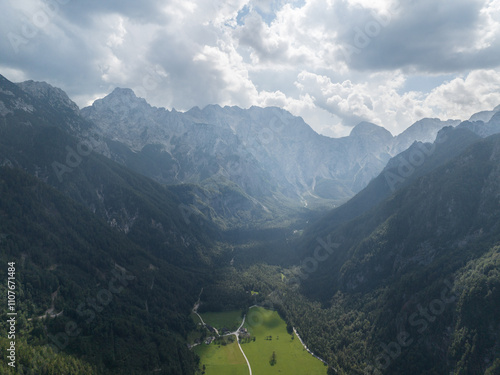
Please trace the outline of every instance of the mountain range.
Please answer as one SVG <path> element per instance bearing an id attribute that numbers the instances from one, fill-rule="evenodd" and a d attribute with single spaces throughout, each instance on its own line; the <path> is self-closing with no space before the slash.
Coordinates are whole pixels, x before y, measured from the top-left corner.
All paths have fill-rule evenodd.
<path id="1" fill-rule="evenodd" d="M 198 358 L 187 348 L 188 333 L 195 328 L 189 315 L 203 288 L 201 309 L 245 309 L 252 304 L 273 304 L 290 326 L 297 327 L 307 345 L 328 362 L 328 373 L 419 373 L 494 374 L 500 371 L 498 306 L 500 285 L 499 241 L 500 225 L 500 107 L 473 115 L 468 121 L 422 119 L 397 136 L 370 122 L 359 123 L 346 138 L 330 138 L 317 134 L 301 119 L 280 108 L 243 108 L 212 105 L 183 112 L 153 107 L 128 89 L 118 89 L 82 110 L 61 90 L 43 82 L 13 83 L 0 75 L 0 259 L 17 264 L 19 300 L 18 353 L 20 366 L 43 374 L 130 373 L 196 374 Z M 6 316 L 2 315 L 0 349 L 8 350 Z M 112 288 L 111 280 L 122 282 L 122 288 Z M 6 292 L 6 274 L 2 276 L 2 292 Z"/>
<path id="2" fill-rule="evenodd" d="M 324 204 L 327 199 L 337 204 L 351 197 L 367 185 L 369 181 L 379 173 L 391 157 L 406 149 L 415 141 L 433 141 L 439 129 L 445 126 L 456 126 L 460 121 L 449 121 L 443 122 L 438 119 L 425 119 L 418 122 L 401 134 L 395 137 L 382 127 L 365 122 L 354 127 L 349 136 L 336 139 L 317 134 L 301 119 L 281 109 L 252 107 L 248 109 L 211 105 L 201 109 L 196 107 L 184 113 L 152 107 L 143 99 L 139 98 L 129 89 L 115 89 L 112 93 L 81 111 L 83 117 L 94 122 L 102 135 L 127 147 L 135 153 L 125 156 L 115 147 L 108 156 L 133 168 L 138 159 L 150 157 L 155 152 L 154 160 L 161 160 L 161 164 L 155 163 L 141 169 L 142 173 L 165 184 L 184 183 L 195 183 L 203 185 L 215 176 L 221 180 L 228 180 L 235 184 L 244 192 L 265 205 L 269 198 L 281 200 L 291 199 L 306 206 L 318 201 Z"/>

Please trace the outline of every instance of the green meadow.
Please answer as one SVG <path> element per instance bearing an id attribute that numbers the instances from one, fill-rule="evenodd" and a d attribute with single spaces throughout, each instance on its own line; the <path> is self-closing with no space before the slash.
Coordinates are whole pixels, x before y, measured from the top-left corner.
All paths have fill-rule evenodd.
<path id="1" fill-rule="evenodd" d="M 281 318 L 277 312 L 258 307 L 254 307 L 250 309 L 244 326 L 255 340 L 251 340 L 247 343 L 242 343 L 241 345 L 251 365 L 253 374 L 260 375 L 282 374 L 293 375 L 325 375 L 327 372 L 327 367 L 322 362 L 315 358 L 305 350 L 295 334 L 290 335 L 286 329 L 286 323 Z M 274 352 L 275 365 L 270 365 Z"/>
<path id="2" fill-rule="evenodd" d="M 258 307 L 253 307 L 249 310 L 244 326 L 251 336 L 250 340 L 242 340 L 241 346 L 251 365 L 253 375 L 271 375 L 275 374 L 298 375 L 326 375 L 327 367 L 304 349 L 296 335 L 287 333 L 286 324 L 280 317 L 277 312 Z M 218 345 L 213 343 L 209 345 L 202 344 L 195 347 L 195 351 L 200 357 L 200 370 L 205 364 L 205 375 L 212 375 L 248 375 L 248 368 L 236 342 L 226 345 Z M 217 328 L 228 327 L 234 327 L 236 319 L 236 328 L 241 322 L 241 312 L 232 311 L 220 313 L 205 313 L 201 315 L 205 321 Z"/>
<path id="3" fill-rule="evenodd" d="M 235 310 L 231 311 L 214 313 L 212 312 L 200 313 L 205 323 L 219 330 L 223 328 L 227 328 L 232 332 L 237 329 L 240 325 L 242 321 L 242 312 L 239 310 Z"/>
<path id="4" fill-rule="evenodd" d="M 194 348 L 195 353 L 200 357 L 200 371 L 205 364 L 205 375 L 248 375 L 248 367 L 241 353 L 237 343 L 235 342 L 225 345 L 218 345 L 214 343 L 207 345 L 203 344 L 199 345 Z"/>

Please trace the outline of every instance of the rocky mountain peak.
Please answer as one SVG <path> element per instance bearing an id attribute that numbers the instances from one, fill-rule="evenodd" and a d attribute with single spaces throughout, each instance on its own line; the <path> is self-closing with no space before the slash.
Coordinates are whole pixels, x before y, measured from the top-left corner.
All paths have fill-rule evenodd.
<path id="1" fill-rule="evenodd" d="M 137 99 L 138 98 L 135 94 L 133 90 L 129 88 L 124 88 L 116 87 L 108 96 L 112 98 L 115 97 L 124 98 L 128 98 L 131 100 Z"/>
<path id="2" fill-rule="evenodd" d="M 500 132 L 500 111 L 499 111 L 495 113 L 490 120 L 486 125 L 487 125 L 489 129 L 489 133 L 487 134 L 496 134 Z"/>
<path id="3" fill-rule="evenodd" d="M 22 110 L 28 112 L 33 112 L 34 109 L 33 105 L 29 103 L 30 95 L 29 95 L 15 84 L 11 82 L 1 75 L 0 76 L 0 116 L 4 116 L 8 114 L 12 113 L 16 110 Z"/>
<path id="4" fill-rule="evenodd" d="M 459 125 L 459 127 L 468 129 L 474 132 L 482 137 L 486 137 L 495 134 L 500 133 L 500 106 L 497 106 L 494 110 L 490 111 L 486 111 L 480 112 L 472 116 L 469 121 L 465 121 Z"/>
<path id="5" fill-rule="evenodd" d="M 95 101 L 92 106 L 96 109 L 101 109 L 105 108 L 110 110 L 115 113 L 119 113 L 126 114 L 132 110 L 135 110 L 139 108 L 146 110 L 152 107 L 147 103 L 145 99 L 137 97 L 132 89 L 126 88 L 120 88 L 116 87 L 110 94 L 103 98 Z"/>
<path id="6" fill-rule="evenodd" d="M 433 125 L 437 123 L 441 126 L 441 120 L 437 118 L 424 118 L 414 123 L 409 129 L 420 129 L 433 128 Z"/>
<path id="7" fill-rule="evenodd" d="M 55 108 L 67 108 L 74 112 L 79 113 L 79 108 L 68 96 L 62 89 L 54 87 L 46 82 L 40 82 L 29 80 L 21 83 L 17 83 L 17 86 L 27 93 L 38 99 L 43 101 L 47 103 Z"/>
<path id="8" fill-rule="evenodd" d="M 443 128 L 448 126 L 453 127 L 457 126 L 460 122 L 460 120 L 451 120 L 443 121 L 437 118 L 423 118 L 409 127 L 399 135 L 395 137 L 391 152 L 394 155 L 398 154 L 412 145 L 414 141 L 427 142 L 434 142 L 439 131 Z"/>
<path id="9" fill-rule="evenodd" d="M 470 117 L 469 121 L 473 122 L 477 121 L 481 121 L 485 123 L 489 122 L 492 118 L 497 112 L 500 112 L 500 104 L 493 109 L 494 110 L 486 111 L 482 111 L 474 114 Z"/>
<path id="10" fill-rule="evenodd" d="M 150 166 L 153 159 L 157 161 L 154 168 L 141 168 L 141 174 L 147 169 L 148 175 L 165 183 L 191 182 L 200 183 L 216 175 L 221 171 L 229 171 L 226 176 L 247 194 L 257 199 L 278 192 L 287 197 L 302 197 L 305 206 L 308 200 L 312 203 L 316 200 L 331 199 L 337 202 L 346 199 L 366 186 L 385 166 L 389 158 L 405 150 L 416 141 L 432 142 L 441 128 L 448 125 L 455 126 L 460 121 L 442 121 L 438 119 L 423 119 L 396 137 L 383 127 L 369 122 L 362 122 L 353 128 L 349 137 L 331 138 L 320 136 L 300 118 L 279 107 L 252 107 L 245 109 L 214 104 L 201 108 L 195 107 L 186 112 L 176 112 L 150 106 L 144 99 L 138 98 L 131 89 L 116 88 L 113 92 L 81 111 L 84 117 L 93 121 L 104 135 L 127 146 L 136 153 L 134 157 L 147 159 Z M 124 161 L 124 156 L 117 152 L 116 160 Z"/>
<path id="11" fill-rule="evenodd" d="M 377 137 L 382 139 L 386 139 L 389 142 L 393 137 L 391 133 L 383 127 L 376 125 L 372 123 L 363 121 L 354 127 L 351 132 L 349 136 L 352 137 Z"/>

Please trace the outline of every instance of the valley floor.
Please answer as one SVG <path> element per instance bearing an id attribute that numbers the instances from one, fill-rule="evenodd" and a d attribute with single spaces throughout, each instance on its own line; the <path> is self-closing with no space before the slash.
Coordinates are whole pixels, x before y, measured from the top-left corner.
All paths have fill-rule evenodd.
<path id="1" fill-rule="evenodd" d="M 235 374 L 281 374 L 300 375 L 306 373 L 313 375 L 326 374 L 326 365 L 311 355 L 300 341 L 295 333 L 289 334 L 286 328 L 286 323 L 281 319 L 276 311 L 269 310 L 262 307 L 252 306 L 237 331 L 228 333 L 208 344 L 204 342 L 194 348 L 195 352 L 200 356 L 200 371 L 206 375 Z M 212 327 L 218 330 L 225 324 L 223 319 L 219 319 L 219 327 Z M 228 337 L 237 334 L 238 340 L 233 341 Z M 212 318 L 216 317 L 217 313 L 209 313 Z M 223 316 L 229 316 L 229 313 L 219 313 Z M 237 349 L 239 344 L 241 352 Z"/>

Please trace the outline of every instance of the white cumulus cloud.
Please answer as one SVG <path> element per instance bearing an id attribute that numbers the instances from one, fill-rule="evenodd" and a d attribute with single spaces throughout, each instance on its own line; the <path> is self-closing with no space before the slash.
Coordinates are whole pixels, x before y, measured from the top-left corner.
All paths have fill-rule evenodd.
<path id="1" fill-rule="evenodd" d="M 500 105 L 498 66 L 500 62 L 500 0 L 376 0 L 230 0 L 226 1 L 176 0 L 118 0 L 102 1 L 30 0 L 21 2 L 5 1 L 0 4 L 0 33 L 7 37 L 0 39 L 0 70 L 7 78 L 44 80 L 62 88 L 81 106 L 112 91 L 115 86 L 130 87 L 154 105 L 181 110 L 212 104 L 248 106 L 280 106 L 303 118 L 317 131 L 330 136 L 346 135 L 357 122 L 364 120 L 380 124 L 396 135 L 421 117 L 466 118 L 475 112 Z"/>

